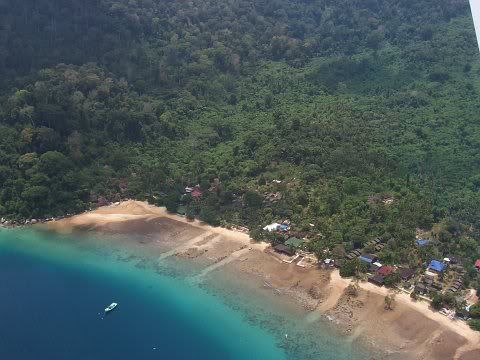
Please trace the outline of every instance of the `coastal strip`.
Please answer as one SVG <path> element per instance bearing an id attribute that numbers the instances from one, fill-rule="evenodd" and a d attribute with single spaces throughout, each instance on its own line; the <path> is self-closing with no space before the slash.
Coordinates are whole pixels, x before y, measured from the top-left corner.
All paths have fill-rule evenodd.
<path id="1" fill-rule="evenodd" d="M 238 273 L 249 277 L 259 288 L 263 288 L 274 296 L 282 296 L 305 309 L 306 322 L 321 319 L 331 322 L 336 328 L 353 341 L 360 341 L 382 351 L 390 358 L 435 359 L 453 359 L 466 360 L 480 358 L 480 334 L 471 330 L 465 322 L 452 320 L 430 309 L 428 303 L 420 300 L 414 301 L 405 293 L 395 291 L 392 309 L 385 310 L 385 297 L 393 295 L 392 290 L 365 282 L 341 278 L 337 270 L 299 267 L 294 263 L 287 264 L 270 251 L 269 244 L 252 242 L 248 234 L 233 230 L 209 226 L 197 220 L 190 221 L 183 217 L 169 213 L 164 209 L 142 202 L 130 200 L 78 215 L 37 225 L 43 228 L 64 233 L 76 231 L 129 232 L 141 235 L 148 232 L 152 240 L 147 246 L 160 247 L 158 260 L 178 256 L 204 265 L 196 276 L 196 280 L 219 272 Z M 165 251 L 161 244 L 170 240 L 170 249 Z M 357 289 L 352 294 L 352 286 Z"/>

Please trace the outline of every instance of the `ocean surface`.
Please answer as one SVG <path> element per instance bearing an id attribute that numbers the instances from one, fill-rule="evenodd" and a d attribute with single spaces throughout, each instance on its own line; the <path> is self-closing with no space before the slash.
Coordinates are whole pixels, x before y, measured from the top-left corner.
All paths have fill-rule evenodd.
<path id="1" fill-rule="evenodd" d="M 321 321 L 309 321 L 307 315 L 275 305 L 271 300 L 231 281 L 227 286 L 219 286 L 214 276 L 201 282 L 193 281 L 196 269 L 181 261 L 154 258 L 131 247 L 124 241 L 116 241 L 112 238 L 88 235 L 60 235 L 28 229 L 0 230 L 0 359 L 16 360 L 135 359 L 318 359 L 345 359 L 354 360 L 369 359 L 371 354 L 345 337 L 338 336 Z M 110 315 L 103 317 L 103 309 L 113 301 L 120 304 Z"/>

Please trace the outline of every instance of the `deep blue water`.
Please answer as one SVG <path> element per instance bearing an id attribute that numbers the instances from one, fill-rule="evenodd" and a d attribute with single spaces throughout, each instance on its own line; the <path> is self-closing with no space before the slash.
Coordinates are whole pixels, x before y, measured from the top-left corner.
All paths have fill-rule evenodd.
<path id="1" fill-rule="evenodd" d="M 306 341 L 308 333 L 283 314 L 277 314 L 272 310 L 264 314 L 266 305 L 239 290 L 231 293 L 229 305 L 228 295 L 190 285 L 179 277 L 169 276 L 147 268 L 135 266 L 130 262 L 120 261 L 106 249 L 93 247 L 88 241 L 83 242 L 77 238 L 56 237 L 25 230 L 8 231 L 0 230 L 0 359 L 24 360 L 39 359 L 117 359 L 281 359 L 367 359 L 366 353 L 352 348 L 341 339 L 316 330 L 313 339 Z M 282 337 L 286 327 L 292 329 L 295 325 L 298 339 L 305 342 L 301 345 L 286 347 Z M 115 300 L 120 306 L 103 320 L 102 309 Z"/>
<path id="2" fill-rule="evenodd" d="M 132 284 L 124 284 L 106 276 L 86 274 L 58 264 L 40 260 L 2 248 L 0 255 L 0 322 L 0 359 L 9 359 L 157 359 L 166 354 L 179 358 L 189 359 L 202 357 L 211 359 L 228 358 L 228 350 L 190 323 L 188 319 L 182 317 L 166 302 L 161 302 L 161 298 L 154 303 Z M 120 305 L 118 309 L 102 320 L 97 312 L 114 300 L 119 301 Z"/>

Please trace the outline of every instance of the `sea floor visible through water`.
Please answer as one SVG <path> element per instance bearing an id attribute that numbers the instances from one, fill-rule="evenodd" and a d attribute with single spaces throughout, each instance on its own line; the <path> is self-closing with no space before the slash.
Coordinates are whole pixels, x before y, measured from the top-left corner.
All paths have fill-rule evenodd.
<path id="1" fill-rule="evenodd" d="M 340 336 L 323 320 L 310 321 L 307 313 L 262 290 L 239 274 L 225 273 L 218 269 L 199 279 L 200 268 L 196 264 L 174 256 L 163 258 L 158 254 L 167 249 L 153 250 L 148 246 L 138 246 L 138 241 L 130 241 L 130 237 L 95 234 L 90 232 L 62 235 L 30 229 L 0 230 L 0 338 L 0 359 L 28 360 L 32 359 L 117 359 L 323 359 L 348 359 L 352 360 L 371 359 L 373 355 L 359 344 L 344 336 Z M 110 315 L 103 317 L 103 309 L 113 301 L 120 304 Z"/>

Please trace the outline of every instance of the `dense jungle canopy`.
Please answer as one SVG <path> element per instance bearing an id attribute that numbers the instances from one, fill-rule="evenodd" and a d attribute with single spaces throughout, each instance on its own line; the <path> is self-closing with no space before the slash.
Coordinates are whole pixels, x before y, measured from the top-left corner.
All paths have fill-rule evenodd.
<path id="1" fill-rule="evenodd" d="M 430 248 L 428 257 L 454 253 L 472 261 L 478 254 L 480 234 L 480 61 L 468 0 L 82 0 L 0 0 L 0 217 L 17 220 L 61 215 L 81 211 L 95 205 L 130 197 L 152 202 L 214 224 L 237 224 L 249 227 L 254 238 L 266 237 L 259 229 L 267 223 L 289 218 L 298 230 L 313 233 L 310 245 L 317 252 L 326 247 L 342 252 L 378 236 L 389 240 L 383 255 L 384 261 L 408 263 L 426 255 L 413 245 L 417 229 L 433 230 L 435 245 Z M 200 200 L 184 194 L 184 187 L 198 185 L 202 193 Z"/>

